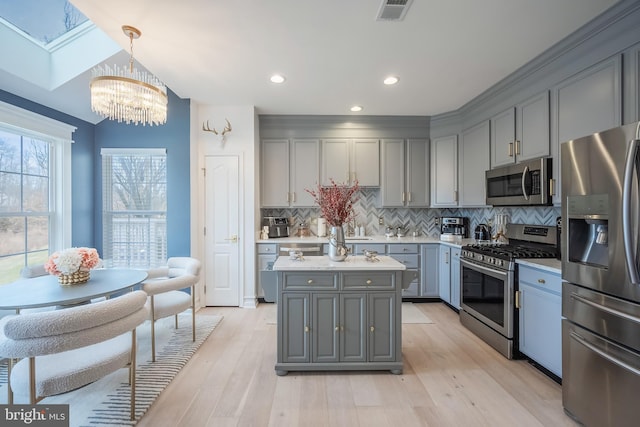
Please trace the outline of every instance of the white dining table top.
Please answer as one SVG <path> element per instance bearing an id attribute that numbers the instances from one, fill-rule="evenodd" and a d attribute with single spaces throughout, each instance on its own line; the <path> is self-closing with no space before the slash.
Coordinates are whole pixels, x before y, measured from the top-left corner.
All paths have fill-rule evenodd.
<path id="1" fill-rule="evenodd" d="M 78 304 L 99 297 L 108 296 L 139 284 L 147 278 L 147 272 L 143 270 L 115 268 L 111 269 L 92 269 L 89 281 L 82 284 L 67 286 L 63 286 L 58 283 L 58 277 L 50 275 L 21 279 L 12 283 L 0 286 L 0 309 L 19 309 Z"/>

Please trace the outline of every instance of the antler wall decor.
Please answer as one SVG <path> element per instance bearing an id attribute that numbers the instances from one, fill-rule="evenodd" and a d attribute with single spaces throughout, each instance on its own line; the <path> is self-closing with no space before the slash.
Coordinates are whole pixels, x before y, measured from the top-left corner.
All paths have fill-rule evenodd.
<path id="1" fill-rule="evenodd" d="M 225 135 L 226 134 L 232 131 L 232 128 L 230 123 L 228 119 L 224 118 L 227 124 L 223 130 L 221 131 L 223 132 L 218 132 L 215 128 L 211 129 L 209 125 L 208 119 L 206 122 L 206 127 L 204 122 L 203 121 L 202 130 L 206 132 L 211 132 L 215 134 L 216 135 L 220 135 L 224 137 Z"/>

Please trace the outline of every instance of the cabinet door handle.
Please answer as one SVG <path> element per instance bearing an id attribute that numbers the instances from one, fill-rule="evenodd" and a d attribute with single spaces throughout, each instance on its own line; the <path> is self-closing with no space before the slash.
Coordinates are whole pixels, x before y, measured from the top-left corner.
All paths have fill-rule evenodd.
<path id="1" fill-rule="evenodd" d="M 307 283 L 310 284 L 314 283 L 313 282 L 313 279 L 308 279 Z"/>
<path id="2" fill-rule="evenodd" d="M 545 284 L 546 283 L 544 279 L 538 279 L 537 282 L 541 284 Z"/>
<path id="3" fill-rule="evenodd" d="M 367 281 L 366 279 L 366 284 L 369 285 L 373 282 L 369 279 Z"/>
<path id="4" fill-rule="evenodd" d="M 513 157 L 513 144 L 514 143 L 510 142 L 508 144 L 508 157 Z"/>
<path id="5" fill-rule="evenodd" d="M 339 329 L 339 326 L 335 326 L 334 330 L 337 331 L 339 331 L 340 327 Z"/>
<path id="6" fill-rule="evenodd" d="M 375 329 L 374 326 L 370 326 L 370 331 L 373 332 L 374 332 Z"/>
<path id="7" fill-rule="evenodd" d="M 411 202 L 412 202 L 411 192 L 407 192 L 407 198 L 408 200 L 406 201 Z"/>
<path id="8" fill-rule="evenodd" d="M 456 189 L 454 192 L 454 201 L 457 202 L 458 200 L 458 192 Z"/>
<path id="9" fill-rule="evenodd" d="M 353 172 L 352 175 L 352 182 L 355 182 L 357 178 L 356 172 Z"/>
<path id="10" fill-rule="evenodd" d="M 521 154 L 520 145 L 521 145 L 519 140 L 516 140 L 515 143 L 515 151 L 516 155 L 520 155 Z"/>
<path id="11" fill-rule="evenodd" d="M 286 200 L 288 204 L 290 201 L 290 194 L 288 191 L 286 194 Z"/>
<path id="12" fill-rule="evenodd" d="M 305 326 L 304 330 L 307 334 L 309 331 L 309 326 Z"/>
<path id="13" fill-rule="evenodd" d="M 296 193 L 294 192 L 290 194 L 292 194 L 292 202 L 296 202 Z"/>
<path id="14" fill-rule="evenodd" d="M 556 180 L 552 178 L 552 179 L 549 180 L 549 194 L 552 196 L 556 195 L 555 194 L 555 182 Z"/>
<path id="15" fill-rule="evenodd" d="M 403 192 L 402 191 L 402 195 L 401 197 L 403 204 L 406 200 L 405 199 L 405 194 L 407 193 Z"/>
<path id="16" fill-rule="evenodd" d="M 521 308 L 520 295 L 521 291 L 516 291 L 515 294 L 515 308 L 517 309 Z"/>

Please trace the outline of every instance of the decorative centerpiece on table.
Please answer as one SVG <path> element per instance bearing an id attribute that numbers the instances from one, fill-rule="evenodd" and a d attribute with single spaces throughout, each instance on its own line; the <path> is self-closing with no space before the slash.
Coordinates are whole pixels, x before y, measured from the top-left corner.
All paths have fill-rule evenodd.
<path id="1" fill-rule="evenodd" d="M 322 216 L 330 226 L 329 247 L 328 255 L 331 260 L 336 261 L 342 261 L 346 259 L 348 252 L 345 241 L 343 225 L 354 219 L 355 213 L 353 208 L 356 199 L 352 198 L 359 188 L 357 180 L 354 185 L 340 184 L 331 179 L 331 185 L 327 186 L 318 185 L 316 190 L 305 189 L 314 199 L 315 202 L 320 208 Z"/>
<path id="2" fill-rule="evenodd" d="M 93 248 L 79 247 L 77 248 L 73 247 L 52 254 L 44 267 L 47 272 L 52 275 L 58 276 L 59 283 L 64 286 L 80 284 L 88 281 L 90 277 L 90 270 L 96 267 L 99 262 L 99 256 L 97 250 Z"/>

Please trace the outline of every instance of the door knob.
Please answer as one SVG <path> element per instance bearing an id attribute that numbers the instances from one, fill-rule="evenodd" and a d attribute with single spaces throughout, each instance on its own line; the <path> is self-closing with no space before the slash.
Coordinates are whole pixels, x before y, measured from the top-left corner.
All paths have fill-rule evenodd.
<path id="1" fill-rule="evenodd" d="M 229 241 L 231 241 L 233 243 L 237 243 L 238 241 L 238 236 L 234 234 L 235 235 L 233 235 L 229 238 L 224 239 L 224 240 Z"/>

